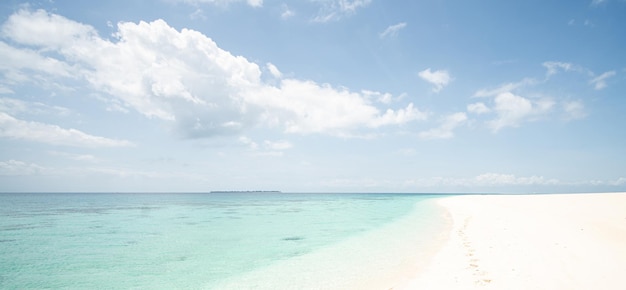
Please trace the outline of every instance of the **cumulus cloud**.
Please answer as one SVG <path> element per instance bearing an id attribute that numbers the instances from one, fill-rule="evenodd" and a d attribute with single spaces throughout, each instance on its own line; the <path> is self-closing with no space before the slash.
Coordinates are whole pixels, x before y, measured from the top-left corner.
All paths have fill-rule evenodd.
<path id="1" fill-rule="evenodd" d="M 335 135 L 345 136 L 344 132 L 363 127 L 376 128 L 388 125 L 398 125 L 413 121 L 426 119 L 427 113 L 422 112 L 411 103 L 404 108 L 395 110 L 387 109 L 383 114 L 375 107 L 361 94 L 344 89 L 337 89 L 327 84 L 321 85 L 311 81 L 303 81 L 292 79 L 282 79 L 279 87 L 271 87 L 267 86 L 255 91 L 248 91 L 243 98 L 248 102 L 264 109 L 263 120 L 270 124 L 284 124 L 286 132 L 295 133 L 324 133 Z"/>
<path id="2" fill-rule="evenodd" d="M 483 114 L 491 112 L 491 108 L 490 110 L 485 104 L 481 102 L 476 102 L 478 103 L 468 104 L 467 107 L 467 111 L 471 113 L 478 114 Z"/>
<path id="3" fill-rule="evenodd" d="M 377 127 L 389 125 L 399 125 L 407 123 L 412 121 L 419 120 L 426 120 L 429 114 L 418 109 L 414 107 L 413 103 L 409 103 L 409 104 L 406 108 L 400 109 L 395 110 L 389 109 L 382 115 L 376 117 L 372 119 L 369 126 L 373 127 Z"/>
<path id="4" fill-rule="evenodd" d="M 401 124 L 425 119 L 427 115 L 410 103 L 400 108 L 378 108 L 371 103 L 367 94 L 305 80 L 280 79 L 277 86 L 263 81 L 261 68 L 256 64 L 222 49 L 211 39 L 199 32 L 187 29 L 176 30 L 162 20 L 134 23 L 118 23 L 114 40 L 100 38 L 92 27 L 40 10 L 35 11 L 21 10 L 10 16 L 2 27 L 3 34 L 16 43 L 33 47 L 27 49 L 15 48 L 4 44 L 5 49 L 24 53 L 32 64 L 51 62 L 64 70 L 50 69 L 47 73 L 56 77 L 61 72 L 70 76 L 78 76 L 110 100 L 107 104 L 114 104 L 118 111 L 131 109 L 147 117 L 168 122 L 182 137 L 195 138 L 237 133 L 254 126 L 281 127 L 285 132 L 300 133 L 321 133 L 348 136 L 351 130 Z M 343 11 L 353 11 L 368 4 L 370 1 L 330 1 Z M 267 63 L 267 71 L 276 78 L 283 76 L 275 65 Z M 41 54 L 51 50 L 57 58 Z M 19 63 L 12 63 L 11 68 L 20 70 Z"/>
<path id="5" fill-rule="evenodd" d="M 406 22 L 402 22 L 388 27 L 381 33 L 379 35 L 380 38 L 393 37 L 397 36 L 398 32 L 403 29 L 407 26 L 407 23 Z"/>
<path id="6" fill-rule="evenodd" d="M 551 76 L 564 72 L 572 72 L 591 78 L 589 82 L 597 91 L 607 87 L 607 80 L 618 73 L 613 70 L 596 76 L 591 70 L 573 63 L 553 61 L 547 61 L 541 64 L 546 70 L 546 77 L 542 80 L 531 78 L 525 78 L 520 81 L 505 83 L 493 88 L 482 89 L 475 92 L 473 97 L 490 98 L 488 102 L 479 102 L 467 105 L 467 111 L 478 115 L 495 116 L 492 120 L 487 121 L 487 125 L 495 132 L 507 127 L 519 127 L 522 123 L 537 120 L 548 117 L 550 112 L 555 112 L 561 116 L 553 116 L 568 121 L 586 118 L 587 114 L 584 103 L 580 100 L 569 100 L 557 97 L 551 97 L 541 92 L 541 87 L 549 85 Z M 532 86 L 536 87 L 534 91 L 530 93 L 526 92 Z M 522 97 L 530 94 L 530 98 Z"/>
<path id="7" fill-rule="evenodd" d="M 3 35 L 9 37 L 16 42 L 27 45 L 38 46 L 44 46 L 53 49 L 58 49 L 65 48 L 70 43 L 75 43 L 78 41 L 89 41 L 90 39 L 97 38 L 97 32 L 93 27 L 76 22 L 59 15 L 54 14 L 50 14 L 43 10 L 38 10 L 33 12 L 28 10 L 19 10 L 8 18 L 2 27 L 2 31 Z"/>
<path id="8" fill-rule="evenodd" d="M 90 135 L 75 129 L 65 129 L 58 126 L 43 123 L 24 121 L 13 117 L 0 111 L 0 137 L 14 139 L 33 141 L 56 145 L 74 146 L 81 147 L 122 147 L 133 146 L 132 142 Z"/>
<path id="9" fill-rule="evenodd" d="M 606 85 L 606 80 L 611 77 L 617 74 L 616 73 L 615 71 L 608 71 L 596 77 L 591 80 L 590 79 L 590 84 L 592 84 L 596 90 L 600 90 L 606 88 L 607 84 Z"/>
<path id="10" fill-rule="evenodd" d="M 339 20 L 344 17 L 356 13 L 357 9 L 367 7 L 371 2 L 371 0 L 314 0 L 313 2 L 317 3 L 321 6 L 317 16 L 316 15 L 313 19 L 314 22 L 323 22 L 335 21 Z"/>
<path id="11" fill-rule="evenodd" d="M 391 94 L 387 93 L 383 93 L 375 91 L 366 90 L 362 90 L 361 92 L 365 97 L 369 99 L 373 99 L 378 102 L 385 104 L 389 104 L 394 100 L 400 99 L 402 96 L 395 98 Z"/>
<path id="12" fill-rule="evenodd" d="M 440 70 L 432 71 L 429 67 L 425 70 L 418 72 L 419 77 L 428 82 L 434 85 L 433 92 L 437 93 L 441 91 L 452 79 L 449 73 L 445 70 Z"/>
<path id="13" fill-rule="evenodd" d="M 62 78 L 74 78 L 77 73 L 76 69 L 65 63 L 56 59 L 42 55 L 41 52 L 27 48 L 18 49 L 0 41 L 0 74 L 4 76 L 1 81 L 8 85 L 22 84 L 28 82 L 34 82 L 43 85 L 51 86 L 52 79 L 48 81 L 46 77 L 40 77 L 43 75 L 53 75 Z"/>
<path id="14" fill-rule="evenodd" d="M 459 112 L 446 116 L 441 122 L 440 126 L 427 131 L 420 132 L 418 137 L 425 139 L 448 139 L 454 136 L 453 130 L 462 124 L 467 121 L 467 116 L 464 112 Z"/>
<path id="15" fill-rule="evenodd" d="M 495 103 L 494 110 L 497 115 L 496 119 L 489 122 L 490 127 L 496 132 L 505 127 L 518 127 L 522 122 L 531 120 L 547 112 L 553 107 L 554 103 L 553 101 L 547 99 L 537 100 L 531 100 L 514 94 L 510 92 L 504 92 L 495 97 L 494 102 Z"/>

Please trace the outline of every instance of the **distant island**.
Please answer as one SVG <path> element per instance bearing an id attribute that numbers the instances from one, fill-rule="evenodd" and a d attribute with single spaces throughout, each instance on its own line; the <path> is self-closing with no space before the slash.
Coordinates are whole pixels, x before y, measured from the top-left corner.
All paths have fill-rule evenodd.
<path id="1" fill-rule="evenodd" d="M 271 190 L 254 190 L 242 191 L 238 191 L 234 190 L 236 191 L 210 191 L 210 193 L 281 193 L 281 191 Z"/>

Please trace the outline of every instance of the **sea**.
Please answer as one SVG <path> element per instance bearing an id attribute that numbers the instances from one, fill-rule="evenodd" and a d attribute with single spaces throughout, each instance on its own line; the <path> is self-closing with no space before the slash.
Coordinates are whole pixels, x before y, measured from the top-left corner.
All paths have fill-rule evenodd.
<path id="1" fill-rule="evenodd" d="M 388 289 L 409 278 L 425 265 L 445 239 L 450 221 L 445 211 L 435 203 L 440 196 L 419 194 L 234 192 L 219 193 L 0 193 L 0 289 Z"/>

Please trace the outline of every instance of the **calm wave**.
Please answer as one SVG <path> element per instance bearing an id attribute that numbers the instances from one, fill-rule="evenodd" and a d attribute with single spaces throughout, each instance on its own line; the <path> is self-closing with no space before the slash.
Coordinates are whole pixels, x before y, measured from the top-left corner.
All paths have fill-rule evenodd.
<path id="1" fill-rule="evenodd" d="M 11 289 L 34 288 L 197 288 L 252 288 L 258 276 L 266 276 L 263 271 L 292 271 L 277 269 L 281 263 L 299 261 L 307 265 L 328 263 L 340 268 L 340 262 L 302 260 L 379 229 L 387 226 L 411 214 L 415 215 L 416 207 L 428 200 L 426 196 L 393 194 L 317 194 L 257 193 L 183 194 L 45 193 L 11 194 L 0 194 L 0 288 Z M 425 205 L 417 208 L 419 217 L 425 227 L 439 222 L 433 208 Z M 280 287 L 282 278 L 264 282 L 268 289 Z M 358 243 L 381 243 L 369 238 Z M 411 231 L 420 232 L 415 227 Z"/>

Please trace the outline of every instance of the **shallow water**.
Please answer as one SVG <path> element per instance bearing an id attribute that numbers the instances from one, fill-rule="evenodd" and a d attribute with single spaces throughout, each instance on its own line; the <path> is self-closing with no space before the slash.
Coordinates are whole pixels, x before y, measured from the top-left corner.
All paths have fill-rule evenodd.
<path id="1" fill-rule="evenodd" d="M 440 213 L 429 201 L 432 197 L 417 195 L 385 194 L 221 193 L 201 194 L 163 193 L 127 194 L 104 193 L 39 193 L 17 194 L 2 193 L 0 197 L 0 288 L 11 289 L 36 288 L 151 288 L 238 289 L 341 288 L 352 283 L 362 275 L 371 275 L 365 263 L 380 264 L 376 272 L 392 271 L 406 259 L 400 251 L 412 251 L 428 244 L 442 224 Z M 362 257 L 377 257 L 375 263 Z"/>

